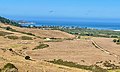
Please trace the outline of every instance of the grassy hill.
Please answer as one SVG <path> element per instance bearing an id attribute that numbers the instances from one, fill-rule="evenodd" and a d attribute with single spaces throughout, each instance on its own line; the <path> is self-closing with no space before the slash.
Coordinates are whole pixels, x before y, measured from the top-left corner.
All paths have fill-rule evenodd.
<path id="1" fill-rule="evenodd" d="M 17 23 L 8 19 L 1 17 L 0 18 L 0 62 L 0 72 L 7 72 L 11 70 L 14 70 L 14 72 L 108 72 L 107 69 L 102 68 L 105 67 L 101 64 L 105 63 L 103 62 L 109 59 L 111 60 L 111 63 L 109 63 L 107 61 L 107 66 L 113 67 L 111 68 L 117 67 L 112 64 L 111 64 L 113 61 L 115 64 L 115 61 L 118 62 L 114 57 L 105 53 L 94 46 L 93 45 L 90 39 L 75 39 L 76 37 L 74 34 L 72 35 L 68 33 L 66 33 L 68 30 L 64 32 L 59 30 L 44 30 L 36 28 L 23 28 Z M 102 46 L 104 46 L 104 44 L 106 49 L 108 47 L 106 46 L 112 45 L 111 47 L 112 48 L 107 50 L 115 51 L 113 49 L 119 53 L 119 50 L 116 50 L 118 48 L 120 48 L 118 45 L 111 41 L 113 40 L 109 38 L 99 38 L 95 37 L 94 40 L 99 43 L 100 41 L 100 45 L 103 44 Z M 114 72 L 114 70 L 110 70 L 110 72 Z M 101 63 L 99 65 L 95 64 L 97 63 Z M 105 45 L 108 44 L 110 44 L 109 45 Z M 120 69 L 118 68 L 117 68 L 118 70 Z M 117 52 L 113 52 L 116 53 L 117 53 Z"/>
<path id="2" fill-rule="evenodd" d="M 72 36 L 74 36 L 67 33 L 61 31 L 51 30 L 50 31 L 48 30 L 33 29 L 27 28 L 21 28 L 19 24 L 15 22 L 10 20 L 3 17 L 0 17 L 0 23 L 1 21 L 0 26 L 0 72 L 14 72 L 12 71 L 17 72 L 67 72 L 65 71 L 70 72 L 89 72 L 86 70 L 80 69 L 68 67 L 60 65 L 52 64 L 48 62 L 46 62 L 42 60 L 36 60 L 30 57 L 30 59 L 26 59 L 26 56 L 29 56 L 25 52 L 33 49 L 37 46 L 39 46 L 42 42 L 44 45 L 44 39 L 37 37 L 36 36 L 48 37 L 52 38 L 50 37 L 66 38 L 64 37 L 68 38 Z M 27 33 L 35 34 L 35 36 L 34 36 Z"/>

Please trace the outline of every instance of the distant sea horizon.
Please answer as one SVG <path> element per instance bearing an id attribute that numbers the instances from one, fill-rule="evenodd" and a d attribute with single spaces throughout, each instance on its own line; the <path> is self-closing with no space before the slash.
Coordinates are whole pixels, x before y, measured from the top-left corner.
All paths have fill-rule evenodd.
<path id="1" fill-rule="evenodd" d="M 42 18 L 36 17 L 37 18 L 33 17 L 27 17 L 29 18 L 25 17 L 26 18 L 22 17 L 7 17 L 13 20 L 17 20 L 17 21 L 21 20 L 30 22 L 34 22 L 36 23 L 31 25 L 39 26 L 63 26 L 70 27 L 74 26 L 75 27 L 86 28 L 90 28 L 102 30 L 120 30 L 120 19 L 113 19 L 107 18 L 109 19 L 100 18 L 102 19 L 96 18 L 49 18 L 51 17 L 45 18 L 47 17 Z M 27 26 L 31 24 L 21 24 L 25 26 Z"/>
<path id="2" fill-rule="evenodd" d="M 120 30 L 120 23 L 119 22 L 115 23 L 117 22 L 93 22 L 95 21 L 91 22 L 84 22 L 86 21 L 82 22 L 84 21 L 77 22 L 73 21 L 75 22 L 69 21 L 38 21 L 29 20 L 27 21 L 32 22 L 36 23 L 31 25 L 39 26 L 59 26 L 72 27 L 86 28 L 96 29 L 103 30 Z M 22 25 L 27 26 L 31 24 L 24 24 Z"/>

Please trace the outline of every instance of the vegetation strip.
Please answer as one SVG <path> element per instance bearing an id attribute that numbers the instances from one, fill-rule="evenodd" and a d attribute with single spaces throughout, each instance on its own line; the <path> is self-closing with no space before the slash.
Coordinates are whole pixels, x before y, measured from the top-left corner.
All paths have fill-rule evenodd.
<path id="1" fill-rule="evenodd" d="M 0 36 L 4 36 L 9 35 L 14 33 L 12 33 L 2 31 L 0 31 Z"/>
<path id="2" fill-rule="evenodd" d="M 16 32 L 29 35 L 34 36 L 36 36 L 34 34 L 25 32 L 19 31 L 16 30 L 11 28 L 12 27 L 1 27 L 3 28 L 10 31 L 15 32 Z"/>
<path id="3" fill-rule="evenodd" d="M 1 69 L 0 68 L 0 72 L 18 72 L 18 68 L 13 65 L 14 64 L 8 63 Z"/>
<path id="4" fill-rule="evenodd" d="M 57 59 L 59 60 L 54 59 L 53 61 L 46 61 L 52 63 L 66 66 L 73 67 L 81 69 L 89 70 L 93 72 L 109 72 L 107 70 L 100 67 L 96 65 L 87 66 L 85 65 L 81 65 L 73 62 L 65 61 L 61 60 L 63 59 Z"/>
<path id="5" fill-rule="evenodd" d="M 60 30 L 74 35 L 87 36 L 102 37 L 111 38 L 119 38 L 120 36 L 120 32 L 119 31 L 105 30 L 92 29 L 86 28 L 80 28 L 78 27 L 74 28 L 76 27 L 72 28 L 67 27 L 69 28 L 62 28 L 58 27 L 58 30 Z"/>
<path id="6" fill-rule="evenodd" d="M 40 44 L 33 49 L 31 50 L 42 49 L 50 46 L 46 44 Z"/>

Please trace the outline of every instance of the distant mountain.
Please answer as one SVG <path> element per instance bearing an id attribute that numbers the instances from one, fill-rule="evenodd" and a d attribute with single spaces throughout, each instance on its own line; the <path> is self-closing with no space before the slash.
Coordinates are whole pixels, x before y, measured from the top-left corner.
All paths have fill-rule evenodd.
<path id="1" fill-rule="evenodd" d="M 22 26 L 18 23 L 9 19 L 5 18 L 0 16 L 0 22 L 2 23 L 9 24 L 15 26 L 20 26 L 18 27 Z"/>

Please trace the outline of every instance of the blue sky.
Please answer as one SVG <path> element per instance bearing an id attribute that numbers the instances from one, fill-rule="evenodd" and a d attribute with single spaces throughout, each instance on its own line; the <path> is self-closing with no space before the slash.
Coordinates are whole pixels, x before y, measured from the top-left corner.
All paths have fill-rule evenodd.
<path id="1" fill-rule="evenodd" d="M 5 16 L 26 16 L 43 17 L 65 17 L 82 18 L 120 18 L 120 0 L 0 0 L 0 15 Z"/>

